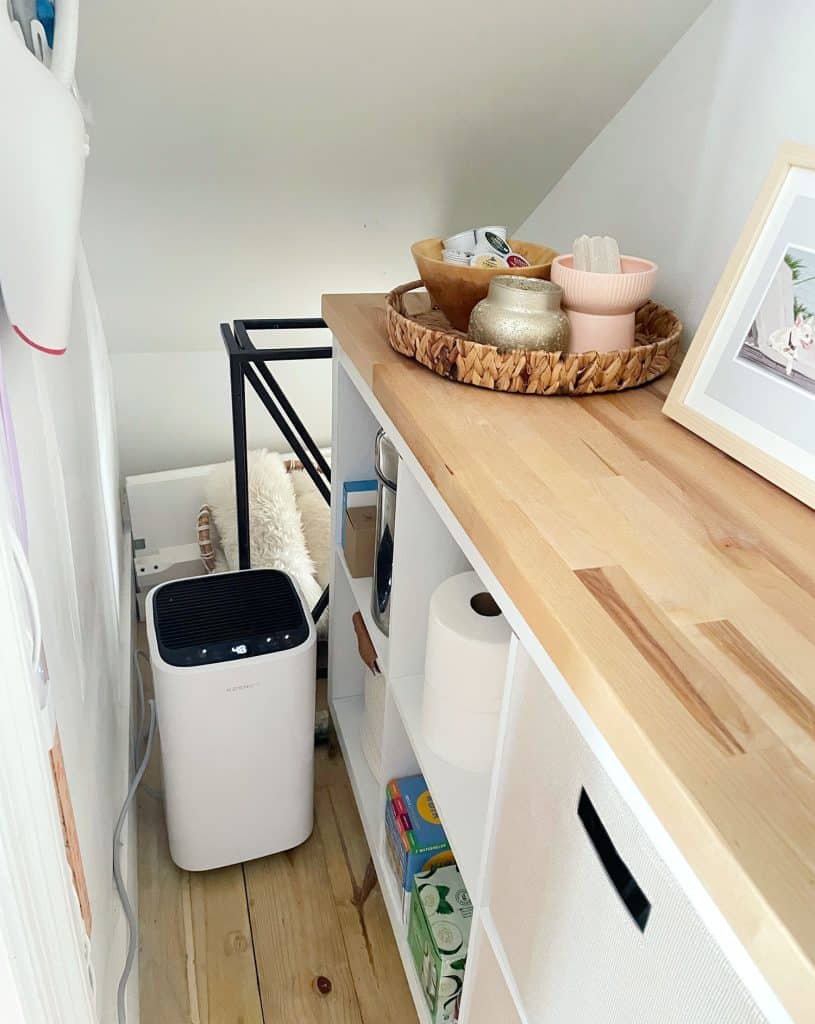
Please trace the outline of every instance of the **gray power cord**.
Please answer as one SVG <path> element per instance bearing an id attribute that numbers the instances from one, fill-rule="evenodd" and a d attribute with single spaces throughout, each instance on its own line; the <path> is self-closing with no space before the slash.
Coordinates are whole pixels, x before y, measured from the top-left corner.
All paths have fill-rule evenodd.
<path id="1" fill-rule="evenodd" d="M 134 664 L 138 682 L 140 735 L 137 742 L 134 746 L 134 773 L 136 769 L 136 762 L 143 737 L 145 717 L 145 690 L 143 677 L 138 659 L 142 657 L 149 667 L 149 656 L 142 649 L 137 649 Z M 152 787 L 143 781 L 141 788 L 148 795 L 154 799 L 159 800 L 163 799 L 163 792 Z"/>
<path id="2" fill-rule="evenodd" d="M 127 893 L 121 873 L 120 852 L 123 845 L 121 836 L 126 818 L 140 784 L 150 758 L 154 738 L 156 723 L 155 701 L 151 699 L 148 703 L 149 713 L 149 723 L 144 754 L 127 794 L 114 831 L 113 844 L 113 872 L 115 884 L 126 916 L 128 928 L 128 949 L 124 969 L 118 985 L 117 999 L 118 1024 L 126 1024 L 125 996 L 127 983 L 134 961 L 138 940 L 138 923 Z"/>
<path id="3" fill-rule="evenodd" d="M 126 1024 L 126 987 L 133 965 L 138 944 L 138 922 L 127 893 L 121 871 L 121 849 L 123 844 L 121 837 L 128 814 L 142 780 L 151 756 L 157 722 L 155 700 L 145 701 L 144 683 L 138 657 L 150 661 L 144 651 L 137 650 L 133 658 L 138 684 L 137 734 L 132 740 L 133 755 L 132 780 L 115 827 L 113 838 L 113 877 L 126 918 L 128 930 L 128 946 L 125 964 L 117 989 L 117 1014 L 119 1024 Z M 143 788 L 153 797 L 160 799 L 162 794 L 144 784 Z M 139 752 L 144 742 L 144 751 L 139 762 Z M 145 718 L 149 716 L 145 738 Z"/>

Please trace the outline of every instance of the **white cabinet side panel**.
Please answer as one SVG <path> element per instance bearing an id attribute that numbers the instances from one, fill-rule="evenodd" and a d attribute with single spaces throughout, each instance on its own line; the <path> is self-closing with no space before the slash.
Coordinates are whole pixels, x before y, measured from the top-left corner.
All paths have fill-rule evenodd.
<path id="1" fill-rule="evenodd" d="M 761 1024 L 766 1020 L 632 813 L 530 659 L 520 658 L 513 692 L 516 702 L 506 754 L 506 779 L 499 812 L 492 874 L 490 911 L 529 1020 L 541 1024 L 578 1024 L 587 1020 L 621 1024 Z"/>

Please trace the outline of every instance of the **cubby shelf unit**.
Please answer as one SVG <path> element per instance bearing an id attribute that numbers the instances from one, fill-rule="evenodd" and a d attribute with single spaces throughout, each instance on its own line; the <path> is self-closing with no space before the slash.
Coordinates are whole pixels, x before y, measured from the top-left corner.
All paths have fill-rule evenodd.
<path id="1" fill-rule="evenodd" d="M 472 932 L 479 935 L 478 910 L 486 867 L 488 826 L 492 816 L 494 772 L 471 773 L 447 763 L 425 744 L 421 726 L 422 691 L 429 602 L 433 591 L 446 577 L 472 568 L 423 488 L 414 469 L 402 458 L 397 493 L 392 596 L 388 637 L 377 627 L 371 611 L 371 578 L 352 578 L 341 547 L 342 483 L 347 481 L 373 478 L 374 437 L 381 424 L 394 437 L 393 427 L 353 379 L 353 369 L 339 356 L 334 365 L 332 534 L 333 556 L 329 666 L 329 704 L 383 896 L 420 1022 L 429 1021 L 429 1014 L 407 943 L 407 925 L 403 922 L 401 892 L 385 853 L 385 783 L 391 778 L 422 771 L 476 909 Z M 374 775 L 363 752 L 360 735 L 364 712 L 364 666 L 360 659 L 351 617 L 360 612 L 376 649 L 385 684 L 385 712 L 380 777 Z"/>
<path id="2" fill-rule="evenodd" d="M 359 722 L 364 710 L 364 673 L 351 620 L 354 611 L 368 612 L 369 581 L 351 581 L 335 551 L 328 690 L 375 864 L 420 1021 L 427 1021 L 426 1004 L 406 948 L 398 884 L 384 855 L 384 780 L 419 770 L 423 771 L 471 896 L 474 909 L 459 1018 L 460 1024 L 515 1024 L 583 1018 L 623 1021 L 670 1018 L 717 1024 L 724 1020 L 793 1024 L 791 1018 L 724 916 L 610 745 L 642 723 L 633 707 L 611 707 L 601 676 L 585 675 L 591 660 L 559 620 L 548 555 L 568 545 L 571 519 L 550 543 L 541 526 L 543 603 L 529 602 L 529 580 L 518 563 L 524 552 L 496 533 L 507 497 L 500 482 L 490 491 L 487 466 L 466 434 L 503 439 L 505 402 L 446 385 L 382 352 L 381 300 L 351 295 L 324 299 L 335 338 L 333 370 L 333 538 L 340 543 L 342 482 L 372 478 L 374 437 L 382 426 L 399 452 L 389 636 L 381 662 L 386 673 L 382 761 L 375 779 L 359 746 Z M 497 602 L 513 631 L 494 756 L 484 776 L 467 775 L 433 754 L 422 740 L 421 709 L 429 602 L 436 587 L 451 575 L 472 568 Z M 651 912 L 647 932 L 639 926 L 627 901 L 629 891 L 646 892 Z M 558 655 L 612 735 L 604 733 L 552 656 Z M 454 414 L 425 415 L 422 384 L 429 402 L 455 404 Z M 535 515 L 535 493 L 524 492 L 515 511 Z M 516 606 L 520 595 L 537 610 L 535 626 Z M 499 503 L 489 516 L 472 512 L 475 500 Z M 524 443 L 531 459 L 535 436 L 527 431 Z M 531 521 L 529 557 L 538 557 Z M 379 394 L 404 430 L 402 434 L 380 402 Z M 642 691 L 645 702 L 657 699 L 649 686 Z M 541 632 L 552 639 L 554 651 L 543 646 Z M 458 519 L 445 500 L 448 493 L 459 511 Z M 628 650 L 620 664 L 636 666 Z"/>
<path id="3" fill-rule="evenodd" d="M 360 612 L 377 653 L 381 669 L 387 673 L 389 664 L 389 643 L 388 638 L 376 624 L 371 609 L 372 577 L 356 578 L 352 577 L 341 547 L 338 545 L 336 551 L 336 563 L 341 569 L 347 579 L 353 595 L 357 608 Z"/>
<path id="4" fill-rule="evenodd" d="M 428 782 L 438 811 L 443 821 L 463 877 L 468 886 L 474 886 L 478 878 L 490 790 L 490 774 L 466 771 L 446 762 L 428 747 L 422 735 L 421 716 L 423 676 L 386 677 L 386 685 L 417 763 Z M 359 735 L 364 706 L 362 694 L 333 700 L 335 723 L 348 762 L 355 793 L 370 842 L 376 842 L 385 800 L 383 786 L 375 779 L 361 750 Z M 353 580 L 348 576 L 355 599 L 363 598 L 371 579 Z M 372 618 L 363 615 L 378 652 L 380 631 L 372 632 Z M 347 571 L 341 552 L 337 552 L 338 563 Z M 360 611 L 366 606 L 364 600 L 356 605 Z M 371 815 L 371 829 L 366 820 Z"/>
<path id="5" fill-rule="evenodd" d="M 490 787 L 490 774 L 465 771 L 446 762 L 432 751 L 424 741 L 421 726 L 423 676 L 408 676 L 390 680 L 390 687 L 403 724 L 421 770 L 427 781 L 437 810 L 442 821 L 462 875 L 469 890 L 475 892 L 479 876 Z"/>

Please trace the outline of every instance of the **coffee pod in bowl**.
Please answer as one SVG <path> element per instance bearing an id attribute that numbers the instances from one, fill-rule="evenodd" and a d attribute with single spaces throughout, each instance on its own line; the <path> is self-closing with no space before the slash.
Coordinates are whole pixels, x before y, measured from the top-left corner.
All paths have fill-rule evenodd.
<path id="1" fill-rule="evenodd" d="M 507 266 L 505 259 L 496 252 L 488 251 L 484 251 L 475 253 L 470 261 L 470 266 L 480 268 L 493 269 Z"/>
<path id="2" fill-rule="evenodd" d="M 493 251 L 505 259 L 511 252 L 510 247 L 504 238 L 503 238 L 490 228 L 478 229 L 476 232 L 477 239 L 476 244 L 476 254 L 486 251 Z"/>
<path id="3" fill-rule="evenodd" d="M 472 258 L 471 253 L 449 249 L 444 249 L 442 255 L 442 259 L 444 263 L 465 266 L 469 266 Z"/>
<path id="4" fill-rule="evenodd" d="M 474 229 L 470 229 L 451 236 L 443 241 L 443 246 L 446 251 L 447 249 L 459 252 L 473 252 L 476 244 L 476 233 Z"/>
<path id="5" fill-rule="evenodd" d="M 506 242 L 508 234 L 506 226 L 489 225 L 475 229 L 476 243 L 484 242 L 487 232 L 492 233 Z"/>
<path id="6" fill-rule="evenodd" d="M 512 268 L 522 268 L 530 266 L 528 259 L 517 253 L 511 252 L 506 258 L 506 265 Z"/>

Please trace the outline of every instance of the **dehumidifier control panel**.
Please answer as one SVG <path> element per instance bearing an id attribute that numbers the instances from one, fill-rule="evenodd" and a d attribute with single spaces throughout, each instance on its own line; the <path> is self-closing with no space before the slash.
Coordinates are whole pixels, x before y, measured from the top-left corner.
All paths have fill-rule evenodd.
<path id="1" fill-rule="evenodd" d="M 300 646 L 308 640 L 310 630 L 308 613 L 304 608 L 298 591 L 287 573 L 272 569 L 256 569 L 205 576 L 169 582 L 158 587 L 153 594 L 153 609 L 156 639 L 161 657 L 167 664 L 184 667 L 219 663 L 288 650 Z"/>

